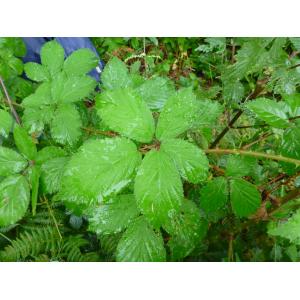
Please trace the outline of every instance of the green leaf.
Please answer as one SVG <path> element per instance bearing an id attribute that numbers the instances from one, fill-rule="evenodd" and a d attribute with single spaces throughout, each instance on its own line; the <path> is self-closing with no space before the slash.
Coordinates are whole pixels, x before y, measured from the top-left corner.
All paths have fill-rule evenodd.
<path id="1" fill-rule="evenodd" d="M 208 175 L 209 163 L 207 158 L 204 152 L 200 149 L 194 145 L 186 141 L 179 139 L 167 139 L 162 142 L 160 149 L 166 153 L 172 159 L 176 166 L 182 178 L 192 183 L 198 183 L 205 180 Z"/>
<path id="2" fill-rule="evenodd" d="M 30 160 L 34 160 L 37 154 L 37 151 L 36 146 L 32 139 L 27 133 L 24 128 L 20 127 L 21 126 L 16 126 L 14 129 L 14 137 L 15 143 L 18 149 L 24 156 Z"/>
<path id="3" fill-rule="evenodd" d="M 241 217 L 247 217 L 255 213 L 261 204 L 261 197 L 259 192 L 256 188 L 256 186 L 242 179 L 231 179 L 230 182 L 230 198 L 233 211 L 236 216 Z"/>
<path id="4" fill-rule="evenodd" d="M 202 188 L 200 194 L 200 207 L 207 213 L 215 212 L 216 211 L 224 207 L 228 199 L 228 195 L 227 180 L 223 177 L 217 177 L 207 183 L 207 185 Z"/>
<path id="5" fill-rule="evenodd" d="M 22 171 L 26 167 L 28 163 L 27 162 L 21 155 L 14 151 L 8 148 L 4 147 L 0 147 L 0 176 L 6 176 L 18 173 Z"/>
<path id="6" fill-rule="evenodd" d="M 0 184 L 0 226 L 3 227 L 8 226 L 17 222 L 23 217 L 27 210 L 29 204 L 30 198 L 30 191 L 29 186 L 27 182 L 23 176 L 19 175 L 14 175 L 4 179 Z"/>
<path id="7" fill-rule="evenodd" d="M 7 138 L 12 128 L 13 124 L 13 119 L 12 117 L 7 111 L 0 109 L 0 135 L 1 135 L 6 138 Z"/>
<path id="8" fill-rule="evenodd" d="M 200 129 L 204 127 L 211 127 L 216 122 L 218 117 L 220 116 L 223 111 L 223 107 L 216 101 L 206 100 L 202 100 L 197 102 L 197 111 L 194 122 L 193 123 L 193 127 L 200 128 Z"/>
<path id="9" fill-rule="evenodd" d="M 298 245 L 300 241 L 300 210 L 297 210 L 288 220 L 283 222 L 279 222 L 276 226 L 273 226 L 268 229 L 268 234 L 276 236 L 279 236 L 290 240 L 290 242 L 296 242 Z"/>
<path id="10" fill-rule="evenodd" d="M 254 158 L 250 157 L 235 155 L 230 155 L 228 158 L 227 162 L 225 175 L 228 176 L 238 177 L 242 177 L 250 174 L 253 169 L 255 166 L 256 161 Z"/>
<path id="11" fill-rule="evenodd" d="M 300 115 L 300 94 L 293 94 L 291 95 L 285 95 L 284 98 L 285 102 L 287 102 L 290 107 L 291 111 L 294 117 L 295 116 Z"/>
<path id="12" fill-rule="evenodd" d="M 91 215 L 89 218 L 89 230 L 93 231 L 99 235 L 102 234 L 108 234 L 117 233 L 127 228 L 131 221 L 139 215 L 139 212 L 134 195 L 130 194 L 126 195 L 120 195 L 113 198 L 107 203 L 103 204 L 96 208 L 92 210 Z"/>
<path id="13" fill-rule="evenodd" d="M 192 127 L 197 110 L 197 103 L 196 98 L 191 89 L 183 89 L 178 91 L 176 95 L 169 98 L 166 103 L 160 115 L 157 126 L 156 133 L 156 137 L 161 140 L 168 138 L 172 138 L 176 137 L 184 132 L 188 129 Z"/>
<path id="14" fill-rule="evenodd" d="M 206 234 L 208 227 L 207 221 L 200 217 L 200 211 L 197 207 L 193 202 L 189 200 L 184 200 L 180 213 L 175 213 L 171 215 L 167 223 L 163 226 L 166 231 L 171 235 L 168 245 L 170 247 L 172 260 L 178 261 L 189 255 L 195 248 Z"/>
<path id="15" fill-rule="evenodd" d="M 47 194 L 47 193 L 52 194 L 58 192 L 61 186 L 61 182 L 65 168 L 66 165 L 70 158 L 66 157 L 57 157 L 48 160 L 43 163 L 41 167 L 41 183 L 43 191 Z"/>
<path id="16" fill-rule="evenodd" d="M 134 143 L 124 138 L 108 138 L 100 140 L 90 140 L 86 142 L 80 147 L 78 152 L 71 159 L 66 168 L 62 181 L 62 194 L 66 202 L 70 202 L 78 206 L 86 207 L 93 203 L 101 203 L 103 199 L 117 193 L 124 187 L 129 184 L 137 167 L 141 161 L 141 156 Z"/>
<path id="17" fill-rule="evenodd" d="M 119 90 L 104 92 L 103 94 L 99 94 L 97 98 L 97 102 L 98 114 L 109 128 L 129 138 L 146 143 L 152 140 L 154 133 L 154 121 L 151 113 L 145 102 L 133 91 L 128 89 L 123 90 Z"/>
<path id="18" fill-rule="evenodd" d="M 49 75 L 48 71 L 45 66 L 39 64 L 34 62 L 29 62 L 24 65 L 24 70 L 26 74 L 27 77 L 32 80 L 38 82 L 46 81 L 50 79 L 50 75 Z"/>
<path id="19" fill-rule="evenodd" d="M 282 108 L 278 102 L 265 98 L 257 98 L 256 100 L 249 102 L 251 103 L 246 104 L 246 107 L 255 113 L 259 118 L 263 120 L 268 124 L 274 127 L 281 128 L 285 128 L 289 126 L 289 124 L 287 116 L 282 110 Z"/>
<path id="20" fill-rule="evenodd" d="M 31 203 L 33 217 L 36 213 L 36 209 L 38 198 L 39 183 L 40 175 L 40 170 L 39 166 L 34 166 L 30 168 L 30 184 L 32 192 L 31 193 Z"/>
<path id="21" fill-rule="evenodd" d="M 107 64 L 104 69 L 104 70 L 101 75 L 101 79 L 103 87 L 106 89 L 120 89 L 129 87 L 131 84 L 131 80 L 127 67 L 122 61 L 115 57 L 113 57 Z"/>
<path id="22" fill-rule="evenodd" d="M 300 39 L 299 37 L 295 37 L 293 38 L 289 38 L 296 50 L 299 51 L 300 49 Z"/>
<path id="23" fill-rule="evenodd" d="M 36 163 L 40 165 L 54 158 L 66 156 L 67 154 L 65 150 L 61 148 L 54 146 L 47 146 L 38 151 L 36 159 Z"/>
<path id="24" fill-rule="evenodd" d="M 84 48 L 75 51 L 65 60 L 63 70 L 69 75 L 82 75 L 87 73 L 96 67 L 98 64 L 99 59 L 97 57 L 94 52 L 93 52 L 89 49 Z"/>
<path id="25" fill-rule="evenodd" d="M 76 102 L 81 100 L 90 95 L 93 91 L 97 84 L 95 80 L 89 76 L 86 75 L 82 76 L 71 77 L 62 82 L 62 90 L 60 94 L 58 92 L 59 96 L 59 99 L 57 99 L 59 102 L 68 103 Z M 56 92 L 55 91 L 54 92 L 52 88 L 52 93 Z"/>
<path id="26" fill-rule="evenodd" d="M 149 225 L 146 220 L 142 217 L 141 217 L 131 224 L 123 235 L 117 247 L 116 257 L 118 262 L 161 262 L 166 260 L 166 252 L 164 246 L 162 237 L 160 233 L 156 233 Z"/>
<path id="27" fill-rule="evenodd" d="M 155 77 L 145 81 L 142 85 L 140 85 L 137 89 L 138 94 L 141 96 L 142 100 L 146 102 L 149 108 L 155 110 L 161 110 L 165 104 L 165 103 L 175 92 L 174 86 L 171 81 L 166 78 L 159 77 Z"/>
<path id="28" fill-rule="evenodd" d="M 181 205 L 183 197 L 183 189 L 179 174 L 173 162 L 165 152 L 161 151 L 152 150 L 146 154 L 138 171 L 135 180 L 134 191 L 138 205 L 142 211 L 144 213 L 154 226 L 158 227 L 168 219 L 169 212 L 174 209 L 178 211 Z"/>
<path id="29" fill-rule="evenodd" d="M 51 75 L 52 76 L 56 75 L 62 68 L 64 61 L 64 54 L 65 56 L 64 50 L 60 44 L 56 41 L 55 40 L 48 42 L 41 48 L 41 53 L 40 51 L 42 65 L 44 65 L 49 71 Z"/>
<path id="30" fill-rule="evenodd" d="M 64 105 L 60 105 L 57 109 L 55 113 L 54 117 L 51 123 L 51 135 L 56 142 L 63 144 L 68 144 L 72 145 L 77 142 L 81 134 L 81 128 L 82 124 L 79 113 L 74 105 L 70 104 L 66 104 Z"/>
<path id="31" fill-rule="evenodd" d="M 229 103 L 239 103 L 243 98 L 245 93 L 243 84 L 239 81 L 224 81 L 223 96 L 224 100 Z"/>

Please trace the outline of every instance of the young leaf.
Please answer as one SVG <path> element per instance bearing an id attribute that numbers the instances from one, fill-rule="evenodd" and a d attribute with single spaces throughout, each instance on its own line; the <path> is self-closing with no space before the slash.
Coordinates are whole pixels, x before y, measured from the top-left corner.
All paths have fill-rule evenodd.
<path id="1" fill-rule="evenodd" d="M 37 151 L 36 146 L 32 139 L 27 133 L 24 128 L 20 127 L 21 126 L 16 126 L 14 129 L 14 137 L 15 143 L 18 149 L 26 158 L 30 160 L 34 160 L 37 154 Z"/>
<path id="2" fill-rule="evenodd" d="M 8 226 L 17 222 L 23 217 L 27 210 L 29 204 L 30 198 L 30 191 L 29 186 L 26 180 L 23 176 L 19 175 L 13 175 L 6 178 L 0 182 L 0 227 Z"/>
<path id="3" fill-rule="evenodd" d="M 38 82 L 46 81 L 50 79 L 50 76 L 48 71 L 45 66 L 39 64 L 34 62 L 29 62 L 24 65 L 24 70 L 26 74 L 27 77 L 32 80 Z"/>
<path id="4" fill-rule="evenodd" d="M 64 50 L 60 44 L 56 41 L 54 40 L 49 42 L 47 42 L 41 49 L 41 53 L 40 51 L 42 65 L 44 65 L 49 71 L 52 77 L 61 70 L 62 67 L 64 62 L 64 54 L 65 56 Z"/>
<path id="5" fill-rule="evenodd" d="M 228 194 L 227 181 L 224 177 L 217 177 L 212 180 L 208 182 L 206 186 L 205 186 L 201 189 L 200 198 L 200 207 L 207 213 L 214 212 L 225 206 L 226 203 L 228 198 Z"/>
<path id="6" fill-rule="evenodd" d="M 171 251 L 172 260 L 178 261 L 189 255 L 193 251 L 195 247 L 201 240 L 205 235 L 208 228 L 208 224 L 206 220 L 200 217 L 200 211 L 197 207 L 193 202 L 189 200 L 184 200 L 180 213 L 175 213 L 171 215 L 167 223 L 163 226 L 166 231 L 171 235 L 168 245 Z"/>
<path id="7" fill-rule="evenodd" d="M 168 138 L 172 138 L 176 137 L 184 132 L 191 127 L 192 127 L 197 110 L 197 103 L 196 98 L 191 89 L 182 89 L 173 96 L 168 99 L 160 115 L 157 126 L 156 133 L 156 137 L 161 140 Z"/>
<path id="8" fill-rule="evenodd" d="M 161 262 L 166 260 L 166 254 L 161 234 L 154 231 L 143 217 L 141 217 L 131 224 L 123 235 L 117 247 L 116 257 L 118 262 Z"/>
<path id="9" fill-rule="evenodd" d="M 165 104 L 166 101 L 174 94 L 175 94 L 175 90 L 173 85 L 171 81 L 166 78 L 160 77 L 156 77 L 147 80 L 141 85 L 137 88 L 137 93 L 142 96 L 141 97 L 147 104 L 150 109 L 157 110 L 161 110 Z"/>
<path id="10" fill-rule="evenodd" d="M 183 197 L 183 189 L 179 174 L 173 162 L 165 152 L 161 151 L 152 150 L 146 154 L 138 171 L 135 180 L 134 191 L 138 205 L 142 211 L 144 213 L 154 226 L 158 227 L 168 219 L 168 213 L 172 210 L 178 211 L 181 205 Z"/>
<path id="11" fill-rule="evenodd" d="M 138 141 L 147 143 L 152 140 L 154 133 L 154 121 L 151 113 L 145 102 L 133 91 L 129 89 L 124 89 L 122 90 L 108 91 L 98 95 L 97 98 L 97 102 L 98 114 L 102 119 L 111 129 L 120 133 L 125 136 Z"/>
<path id="12" fill-rule="evenodd" d="M 47 193 L 52 194 L 58 192 L 60 188 L 61 184 L 62 177 L 65 169 L 65 167 L 70 158 L 66 157 L 57 157 L 48 160 L 43 163 L 41 167 L 41 183 L 44 193 Z"/>
<path id="13" fill-rule="evenodd" d="M 12 117 L 7 111 L 0 109 L 0 135 L 1 135 L 6 138 L 8 137 L 10 131 L 11 131 L 13 124 L 13 119 Z"/>
<path id="14" fill-rule="evenodd" d="M 79 113 L 74 105 L 70 104 L 66 104 L 64 105 L 60 105 L 57 109 L 53 119 L 51 123 L 51 135 L 56 142 L 63 144 L 69 144 L 71 145 L 77 142 L 81 134 L 81 129 L 82 124 Z"/>
<path id="15" fill-rule="evenodd" d="M 8 148 L 4 147 L 0 147 L 0 176 L 6 176 L 18 173 L 22 171 L 28 164 L 28 163 L 21 155 L 14 151 Z"/>
<path id="16" fill-rule="evenodd" d="M 131 180 L 134 172 L 141 161 L 141 156 L 134 143 L 124 138 L 108 138 L 101 140 L 91 140 L 86 142 L 80 147 L 78 152 L 71 159 L 67 165 L 62 181 L 62 197 L 71 205 L 73 202 L 75 206 L 87 206 L 92 203 L 101 203 L 105 197 L 108 197 L 124 188 Z"/>
<path id="17" fill-rule="evenodd" d="M 115 57 L 113 57 L 106 65 L 102 74 L 101 77 L 102 84 L 105 89 L 121 89 L 129 87 L 131 84 L 131 80 L 127 67 L 122 61 Z"/>
<path id="18" fill-rule="evenodd" d="M 117 233 L 128 227 L 132 220 L 138 216 L 139 212 L 134 195 L 129 194 L 127 195 L 120 195 L 113 198 L 107 203 L 101 205 L 95 209 L 93 209 L 89 218 L 89 230 L 97 233 L 98 235 L 103 234 L 110 234 Z"/>
<path id="19" fill-rule="evenodd" d="M 236 216 L 241 217 L 247 217 L 250 215 L 255 213 L 260 206 L 261 202 L 261 197 L 259 192 L 254 185 L 242 179 L 235 178 L 230 181 L 230 198 L 233 211 Z"/>
<path id="20" fill-rule="evenodd" d="M 279 236 L 290 240 L 290 242 L 296 242 L 298 245 L 300 241 L 300 229 L 299 231 L 300 225 L 300 210 L 298 210 L 285 222 L 280 222 L 277 226 L 273 226 L 268 230 L 268 234 L 276 236 Z"/>
<path id="21" fill-rule="evenodd" d="M 95 68 L 98 64 L 99 59 L 97 57 L 94 52 L 93 52 L 89 49 L 85 48 L 74 51 L 66 60 L 65 59 L 63 70 L 69 75 L 80 75 L 88 73 L 90 71 Z"/>
<path id="22" fill-rule="evenodd" d="M 246 105 L 248 109 L 249 109 L 255 113 L 259 118 L 263 120 L 268 124 L 274 127 L 281 128 L 285 128 L 289 126 L 289 122 L 288 122 L 286 113 L 283 112 L 281 106 L 275 101 L 265 98 L 259 98 L 253 101 L 252 101 Z"/>
<path id="23" fill-rule="evenodd" d="M 192 183 L 197 183 L 203 181 L 207 178 L 208 174 L 209 164 L 208 160 L 204 152 L 200 149 L 194 145 L 186 141 L 179 139 L 167 139 L 162 142 L 160 149 L 166 153 L 172 159 L 176 166 L 182 178 Z"/>

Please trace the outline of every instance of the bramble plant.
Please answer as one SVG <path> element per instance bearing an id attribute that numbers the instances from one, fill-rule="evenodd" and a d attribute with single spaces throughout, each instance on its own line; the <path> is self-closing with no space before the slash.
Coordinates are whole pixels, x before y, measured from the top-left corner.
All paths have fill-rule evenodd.
<path id="1" fill-rule="evenodd" d="M 74 51 L 67 59 L 62 47 L 54 40 L 47 43 L 41 48 L 41 64 L 30 62 L 23 65 L 20 58 L 26 53 L 21 38 L 0 38 L 1 79 L 0 130 L 0 261 L 135 261 L 139 262 L 192 260 L 197 261 L 298 261 L 300 233 L 299 203 L 300 187 L 300 99 L 298 91 L 300 80 L 299 66 L 300 38 L 134 38 L 128 39 L 94 38 L 95 45 L 101 45 L 109 58 L 98 83 L 87 74 L 98 65 L 98 57 L 87 48 Z M 23 86 L 16 89 L 15 82 L 24 82 Z M 27 79 L 21 77 L 24 69 Z"/>

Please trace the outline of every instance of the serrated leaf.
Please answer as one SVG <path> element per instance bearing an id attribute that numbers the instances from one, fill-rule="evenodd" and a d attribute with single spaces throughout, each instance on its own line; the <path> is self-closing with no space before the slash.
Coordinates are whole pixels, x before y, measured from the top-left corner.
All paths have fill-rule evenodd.
<path id="1" fill-rule="evenodd" d="M 275 226 L 270 227 L 268 230 L 268 234 L 276 236 L 279 236 L 290 240 L 290 242 L 297 242 L 299 245 L 300 233 L 300 210 L 297 210 L 288 220 L 284 222 L 280 222 Z"/>
<path id="2" fill-rule="evenodd" d="M 89 49 L 85 48 L 74 51 L 70 56 L 68 56 L 64 63 L 63 70 L 69 75 L 80 75 L 88 73 L 90 71 L 95 68 L 98 64 L 99 59 L 97 57 L 94 52 Z"/>
<path id="3" fill-rule="evenodd" d="M 67 154 L 65 150 L 59 147 L 53 146 L 47 146 L 38 151 L 36 159 L 36 163 L 40 165 L 54 158 L 66 156 Z"/>
<path id="4" fill-rule="evenodd" d="M 224 84 L 223 93 L 223 97 L 226 102 L 233 103 L 237 103 L 241 101 L 243 99 L 245 92 L 243 84 L 239 81 L 225 81 Z"/>
<path id="5" fill-rule="evenodd" d="M 236 216 L 241 217 L 247 217 L 255 213 L 261 204 L 261 196 L 259 192 L 256 188 L 256 186 L 242 179 L 235 178 L 235 179 L 230 180 L 230 198 L 233 211 Z"/>
<path id="6" fill-rule="evenodd" d="M 295 37 L 293 38 L 289 38 L 296 50 L 299 51 L 300 49 L 300 39 L 299 37 Z"/>
<path id="7" fill-rule="evenodd" d="M 52 104 L 53 102 L 51 95 L 51 83 L 49 82 L 44 82 L 36 89 L 35 93 L 30 95 L 24 99 L 23 98 L 22 105 L 26 108 L 40 108 L 42 105 L 47 104 Z"/>
<path id="8" fill-rule="evenodd" d="M 1 135 L 6 138 L 7 138 L 12 128 L 13 124 L 13 119 L 12 117 L 7 111 L 0 109 L 0 135 Z"/>
<path id="9" fill-rule="evenodd" d="M 161 262 L 166 260 L 166 254 L 161 234 L 154 231 L 143 217 L 141 217 L 131 224 L 123 235 L 117 246 L 116 257 L 117 261 L 122 262 Z"/>
<path id="10" fill-rule="evenodd" d="M 107 64 L 104 69 L 104 70 L 101 75 L 101 79 L 103 87 L 106 89 L 120 89 L 129 87 L 131 84 L 131 80 L 127 67 L 122 61 L 115 57 L 113 57 Z"/>
<path id="11" fill-rule="evenodd" d="M 209 163 L 207 158 L 203 150 L 188 142 L 180 139 L 167 139 L 162 142 L 160 149 L 166 153 L 172 159 L 176 166 L 182 178 L 192 183 L 198 183 L 205 180 L 208 175 Z"/>
<path id="12" fill-rule="evenodd" d="M 57 100 L 60 102 L 66 103 L 70 103 L 79 101 L 89 96 L 96 86 L 96 82 L 92 77 L 86 75 L 82 76 L 71 77 L 62 82 L 62 90 L 60 95 L 58 91 L 59 97 Z M 54 93 L 53 88 L 52 89 L 52 93 Z"/>
<path id="13" fill-rule="evenodd" d="M 171 210 L 179 211 L 183 198 L 183 189 L 179 174 L 173 162 L 165 152 L 161 151 L 152 150 L 146 154 L 138 171 L 135 180 L 134 191 L 138 205 L 143 213 L 144 213 L 154 226 L 159 226 L 168 219 L 168 215 Z"/>
<path id="14" fill-rule="evenodd" d="M 217 101 L 205 100 L 200 100 L 202 101 L 197 101 L 197 112 L 195 116 L 195 120 L 193 122 L 193 127 L 199 128 L 208 127 L 212 126 L 217 120 L 217 119 L 221 114 L 223 110 L 223 108 Z"/>
<path id="15" fill-rule="evenodd" d="M 50 79 L 50 76 L 48 71 L 46 67 L 37 63 L 33 62 L 29 62 L 24 65 L 24 70 L 26 74 L 27 77 L 32 80 L 38 82 L 46 81 Z"/>
<path id="16" fill-rule="evenodd" d="M 250 174 L 253 169 L 255 165 L 256 161 L 254 158 L 250 157 L 241 156 L 235 155 L 230 155 L 228 158 L 226 168 L 226 173 L 225 171 L 226 176 L 229 176 L 242 177 Z"/>
<path id="17" fill-rule="evenodd" d="M 227 180 L 223 177 L 217 177 L 207 183 L 207 185 L 202 188 L 200 192 L 200 207 L 207 213 L 215 212 L 225 206 L 226 203 L 228 199 L 228 195 Z"/>
<path id="18" fill-rule="evenodd" d="M 63 144 L 69 144 L 71 145 L 77 142 L 81 134 L 81 129 L 82 124 L 79 113 L 74 105 L 70 104 L 65 104 L 59 106 L 56 111 L 53 119 L 51 123 L 51 135 L 56 142 Z"/>
<path id="19" fill-rule="evenodd" d="M 65 167 L 70 158 L 66 157 L 57 157 L 48 160 L 43 163 L 41 167 L 41 183 L 43 191 L 46 193 L 52 194 L 58 192 L 60 188 L 61 184 L 62 177 L 65 169 Z"/>
<path id="20" fill-rule="evenodd" d="M 26 180 L 23 176 L 19 175 L 13 175 L 6 178 L 0 183 L 0 226 L 3 227 L 8 226 L 15 223 L 21 219 L 25 214 L 27 210 L 29 204 L 30 198 L 30 193 L 29 186 Z"/>
<path id="21" fill-rule="evenodd" d="M 44 65 L 49 71 L 51 75 L 52 76 L 53 76 L 60 71 L 63 65 L 64 61 L 64 54 L 65 56 L 64 50 L 60 44 L 56 41 L 54 40 L 49 42 L 47 42 L 41 49 L 41 53 L 40 51 L 42 65 Z"/>
<path id="22" fill-rule="evenodd" d="M 80 147 L 78 152 L 71 159 L 66 168 L 62 181 L 62 190 L 63 198 L 70 203 L 72 203 L 76 206 L 81 206 L 85 207 L 92 203 L 101 203 L 103 199 L 117 193 L 129 183 L 132 179 L 133 174 L 141 161 L 141 156 L 134 143 L 124 138 L 108 138 L 100 140 L 91 140 L 86 142 Z"/>
<path id="23" fill-rule="evenodd" d="M 92 210 L 91 214 L 89 217 L 89 230 L 94 231 L 97 235 L 104 234 L 108 234 L 117 233 L 128 227 L 132 220 L 138 216 L 140 212 L 139 212 L 134 195 L 129 194 L 127 195 L 120 195 L 115 197 L 105 204 L 103 204 L 96 208 Z"/>
<path id="24" fill-rule="evenodd" d="M 146 143 L 151 141 L 153 137 L 155 128 L 154 127 L 154 121 L 151 113 L 145 102 L 132 90 L 128 89 L 120 90 L 108 91 L 97 96 L 97 106 L 99 115 L 105 123 L 107 125 L 113 130 L 120 133 L 125 136 L 138 141 Z"/>
<path id="25" fill-rule="evenodd" d="M 249 102 L 251 103 L 246 104 L 246 107 L 255 113 L 259 118 L 263 120 L 268 124 L 274 127 L 279 128 L 285 128 L 289 126 L 289 123 L 287 119 L 288 119 L 286 113 L 283 112 L 281 106 L 275 101 L 265 98 L 257 98 L 256 100 Z"/>
<path id="26" fill-rule="evenodd" d="M 189 200 L 184 200 L 180 213 L 174 213 L 163 227 L 171 236 L 168 245 L 170 247 L 172 260 L 180 260 L 189 255 L 193 251 L 195 247 L 201 240 L 205 236 L 208 226 L 207 221 L 200 216 L 200 211 L 197 207 L 193 202 Z"/>
<path id="27" fill-rule="evenodd" d="M 32 139 L 27 133 L 24 128 L 20 127 L 21 126 L 16 126 L 14 129 L 14 137 L 15 143 L 18 149 L 24 156 L 30 160 L 34 160 L 37 154 L 37 149 L 35 144 Z"/>
<path id="28" fill-rule="evenodd" d="M 171 81 L 166 78 L 159 77 L 155 77 L 145 81 L 144 83 L 137 88 L 137 93 L 141 96 L 142 100 L 146 102 L 149 108 L 155 110 L 161 110 L 165 104 L 166 101 L 174 94 L 175 94 L 175 90 L 173 85 Z"/>
<path id="29" fill-rule="evenodd" d="M 166 103 L 160 115 L 157 126 L 156 133 L 156 137 L 161 140 L 168 138 L 172 138 L 176 137 L 184 132 L 188 129 L 192 127 L 194 120 L 196 116 L 197 108 L 197 103 L 196 98 L 191 89 L 183 89 L 178 91 L 176 95 L 169 98 Z"/>
<path id="30" fill-rule="evenodd" d="M 0 176 L 6 176 L 18 173 L 22 171 L 27 165 L 28 164 L 26 160 L 19 154 L 13 150 L 5 147 L 0 147 Z"/>

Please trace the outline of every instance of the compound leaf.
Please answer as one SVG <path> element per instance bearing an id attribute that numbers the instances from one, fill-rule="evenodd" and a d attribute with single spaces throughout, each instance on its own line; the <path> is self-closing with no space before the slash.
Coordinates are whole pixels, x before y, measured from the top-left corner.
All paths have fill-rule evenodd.
<path id="1" fill-rule="evenodd" d="M 125 136 L 138 141 L 147 143 L 152 140 L 154 133 L 154 121 L 151 113 L 145 102 L 132 90 L 128 89 L 122 90 L 108 91 L 102 94 L 99 94 L 97 98 L 97 103 L 98 113 L 102 119 L 111 129 L 120 133 Z"/>
<path id="2" fill-rule="evenodd" d="M 169 157 L 173 160 L 181 176 L 186 180 L 192 183 L 197 183 L 203 181 L 207 178 L 208 174 L 209 164 L 208 160 L 204 152 L 200 149 L 194 145 L 186 141 L 179 139 L 167 139 L 162 142 L 161 146 L 161 150 L 167 153 Z"/>
<path id="3" fill-rule="evenodd" d="M 64 63 L 63 70 L 69 75 L 79 75 L 86 74 L 97 66 L 99 60 L 98 59 L 94 52 L 89 49 L 85 48 L 83 48 L 73 52 L 70 56 L 68 56 Z"/>
<path id="4" fill-rule="evenodd" d="M 117 233 L 128 227 L 131 221 L 138 216 L 140 212 L 139 212 L 134 195 L 129 194 L 127 195 L 119 195 L 113 198 L 107 203 L 103 204 L 96 208 L 92 210 L 91 216 L 89 218 L 89 230 L 96 232 L 98 235 L 103 234 L 110 234 Z"/>
<path id="5" fill-rule="evenodd" d="M 17 222 L 23 217 L 27 210 L 29 204 L 30 198 L 30 191 L 29 186 L 26 180 L 23 176 L 19 175 L 13 175 L 4 179 L 0 184 L 0 226 L 3 227 L 8 226 Z"/>
<path id="6" fill-rule="evenodd" d="M 6 176 L 18 173 L 22 171 L 27 165 L 28 164 L 26 160 L 19 154 L 13 150 L 5 147 L 0 147 L 0 176 Z"/>
<path id="7" fill-rule="evenodd" d="M 138 205 L 142 211 L 144 213 L 154 226 L 159 226 L 167 220 L 169 212 L 174 209 L 178 211 L 181 205 L 183 197 L 183 189 L 179 174 L 173 162 L 165 152 L 161 151 L 152 150 L 146 154 L 138 171 L 135 180 L 134 191 Z"/>
<path id="8" fill-rule="evenodd" d="M 24 70 L 26 74 L 27 77 L 32 80 L 38 82 L 46 81 L 50 79 L 49 77 L 50 77 L 49 73 L 46 67 L 40 64 L 33 62 L 29 62 L 24 65 Z"/>
<path id="9" fill-rule="evenodd" d="M 141 217 L 131 224 L 123 235 L 117 246 L 116 259 L 120 262 L 161 262 L 166 260 L 166 252 L 164 247 L 163 240 L 161 234 L 154 231 L 143 217 Z"/>
<path id="10" fill-rule="evenodd" d="M 233 211 L 236 216 L 241 217 L 247 217 L 250 215 L 255 213 L 260 206 L 261 202 L 261 197 L 259 192 L 254 185 L 242 179 L 235 178 L 230 181 L 230 198 Z"/>

